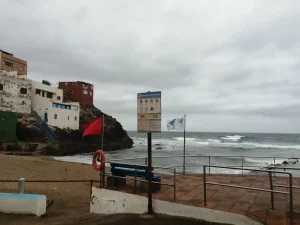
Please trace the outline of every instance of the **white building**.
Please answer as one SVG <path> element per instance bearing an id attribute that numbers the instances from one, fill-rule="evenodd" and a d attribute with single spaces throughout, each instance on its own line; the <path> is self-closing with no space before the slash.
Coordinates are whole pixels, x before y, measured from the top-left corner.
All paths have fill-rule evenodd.
<path id="1" fill-rule="evenodd" d="M 36 82 L 32 82 L 32 106 L 33 110 L 37 112 L 40 117 L 50 125 L 58 127 L 62 129 L 65 128 L 75 129 L 79 129 L 79 118 L 80 108 L 79 103 L 70 102 L 66 103 L 63 103 L 63 90 L 56 87 L 52 87 L 48 85 Z"/>
<path id="2" fill-rule="evenodd" d="M 31 87 L 32 81 L 26 78 L 26 76 L 18 76 L 16 71 L 9 72 L 0 70 L 0 111 L 8 111 L 13 112 L 31 114 L 31 105 L 32 85 Z"/>

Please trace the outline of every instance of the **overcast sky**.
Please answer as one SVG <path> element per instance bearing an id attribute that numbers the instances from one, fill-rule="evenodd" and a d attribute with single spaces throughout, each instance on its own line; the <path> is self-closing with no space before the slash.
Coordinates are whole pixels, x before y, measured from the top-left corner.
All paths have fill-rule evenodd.
<path id="1" fill-rule="evenodd" d="M 146 0 L 97 0 L 93 1 L 73 0 L 0 0 L 1 9 L 0 20 L 1 33 L 0 38 L 0 48 L 28 61 L 29 68 L 28 77 L 35 80 L 47 79 L 51 82 L 81 80 L 95 84 L 95 105 L 100 109 L 118 119 L 127 130 L 136 130 L 136 97 L 138 92 L 153 91 L 162 91 L 163 123 L 162 127 L 165 131 L 165 120 L 187 114 L 187 130 L 191 131 L 266 132 L 300 132 L 300 1 L 264 0 L 218 0 L 186 0 Z"/>

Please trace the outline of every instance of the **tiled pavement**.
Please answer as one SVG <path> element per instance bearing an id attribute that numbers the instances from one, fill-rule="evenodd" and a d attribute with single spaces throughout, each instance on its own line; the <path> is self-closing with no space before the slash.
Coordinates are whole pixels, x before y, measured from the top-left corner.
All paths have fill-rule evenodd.
<path id="1" fill-rule="evenodd" d="M 271 193 L 227 187 L 211 185 L 207 185 L 207 208 L 245 215 L 253 219 L 269 225 L 282 225 L 289 224 L 289 196 L 281 194 L 274 194 L 274 200 L 275 210 L 271 210 Z M 153 194 L 153 198 L 185 204 L 200 207 L 204 207 L 204 197 L 203 178 L 202 174 L 192 175 L 176 175 L 176 200 L 174 200 L 174 187 L 162 186 L 160 191 Z M 257 188 L 270 189 L 269 177 L 261 175 L 207 175 L 206 181 L 235 185 L 253 187 Z M 144 196 L 147 196 L 147 192 L 141 190 L 139 182 L 138 181 L 135 189 L 133 180 L 127 180 L 126 186 L 115 188 L 109 188 L 111 189 L 133 193 Z M 293 189 L 294 196 L 293 198 L 294 202 L 294 224 L 300 224 L 300 189 Z M 288 178 L 284 177 L 273 177 L 273 183 L 275 184 L 288 185 Z M 173 176 L 164 175 L 162 178 L 163 183 L 173 184 L 174 180 Z M 293 178 L 293 186 L 300 186 L 300 178 Z M 288 192 L 288 188 L 274 187 L 275 190 Z"/>

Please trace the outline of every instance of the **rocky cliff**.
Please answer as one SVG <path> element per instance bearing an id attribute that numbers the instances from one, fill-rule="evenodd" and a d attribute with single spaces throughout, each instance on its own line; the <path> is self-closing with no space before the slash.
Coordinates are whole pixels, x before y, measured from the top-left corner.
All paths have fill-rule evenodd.
<path id="1" fill-rule="evenodd" d="M 28 115 L 18 114 L 17 131 L 17 135 L 19 142 L 18 150 L 31 149 L 27 151 L 39 151 L 45 155 L 54 155 L 59 156 L 93 152 L 98 149 L 101 149 L 102 143 L 102 135 L 95 135 L 82 138 L 83 130 L 74 130 L 60 129 L 56 127 L 51 127 L 53 131 L 60 140 L 45 144 L 46 138 L 43 130 L 39 129 L 35 124 L 37 119 L 32 115 Z M 133 144 L 132 140 L 119 122 L 114 118 L 104 113 L 105 120 L 104 127 L 104 151 L 123 150 L 121 149 L 131 148 Z M 82 107 L 80 113 L 80 125 L 103 115 L 103 112 L 95 107 L 88 107 L 86 108 Z"/>

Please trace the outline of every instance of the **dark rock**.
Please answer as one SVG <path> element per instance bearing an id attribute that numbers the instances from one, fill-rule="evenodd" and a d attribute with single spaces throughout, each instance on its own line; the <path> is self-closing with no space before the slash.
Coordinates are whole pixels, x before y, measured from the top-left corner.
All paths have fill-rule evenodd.
<path id="1" fill-rule="evenodd" d="M 285 161 L 281 164 L 286 165 L 289 163 L 286 161 Z"/>
<path id="2" fill-rule="evenodd" d="M 81 130 L 60 129 L 56 127 L 53 127 L 53 131 L 59 139 L 58 140 L 48 144 L 41 148 L 41 154 L 57 156 L 61 156 L 93 152 L 102 148 L 102 135 L 97 135 L 82 137 L 83 131 Z M 104 114 L 104 147 L 104 151 L 120 150 L 132 147 L 134 143 L 122 126 L 117 120 L 108 115 Z M 17 131 L 17 137 L 19 141 L 23 142 L 23 145 L 26 145 L 26 142 L 45 143 L 47 139 L 43 131 L 35 126 L 36 120 L 33 115 L 18 114 Z M 80 113 L 80 126 L 85 123 L 97 118 L 103 114 L 100 110 L 93 106 L 86 108 L 82 107 Z M 22 147 L 27 151 L 36 151 L 38 144 L 34 146 Z"/>
<path id="3" fill-rule="evenodd" d="M 25 147 L 24 151 L 27 152 L 32 152 L 36 151 L 39 145 L 40 144 L 26 144 Z"/>

